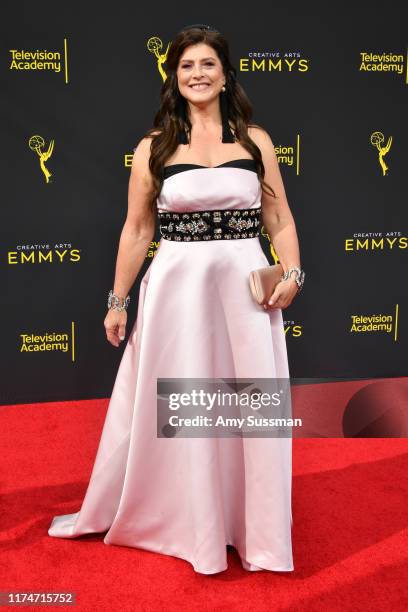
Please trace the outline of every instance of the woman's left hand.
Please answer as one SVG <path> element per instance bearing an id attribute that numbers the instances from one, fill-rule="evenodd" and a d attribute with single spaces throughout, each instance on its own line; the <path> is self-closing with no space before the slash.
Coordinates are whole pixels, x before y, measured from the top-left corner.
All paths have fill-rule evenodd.
<path id="1" fill-rule="evenodd" d="M 296 282 L 293 278 L 288 278 L 290 279 L 280 281 L 276 286 L 274 291 L 272 295 L 264 306 L 264 310 L 270 310 L 274 308 L 278 308 L 283 309 L 287 308 L 291 303 L 296 295 L 298 291 L 298 286 Z"/>

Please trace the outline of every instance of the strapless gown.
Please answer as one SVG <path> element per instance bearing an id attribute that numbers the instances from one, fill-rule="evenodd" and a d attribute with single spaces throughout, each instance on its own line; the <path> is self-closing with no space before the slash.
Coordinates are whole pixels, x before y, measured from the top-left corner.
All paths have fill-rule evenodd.
<path id="1" fill-rule="evenodd" d="M 212 574 L 227 569 L 227 544 L 235 547 L 246 570 L 292 571 L 292 438 L 157 438 L 157 378 L 289 377 L 287 350 L 281 309 L 266 311 L 254 302 L 249 292 L 248 277 L 251 270 L 269 265 L 259 240 L 255 238 L 183 242 L 161 239 L 155 255 L 140 283 L 137 316 L 129 335 L 116 377 L 88 487 L 79 511 L 54 517 L 48 532 L 52 537 L 73 538 L 89 533 L 104 533 L 103 543 L 138 548 L 184 559 L 199 573 Z M 253 160 L 232 160 L 215 168 L 183 163 L 166 167 L 164 184 L 157 202 L 158 210 L 178 212 L 221 209 L 256 208 L 261 206 L 261 188 Z"/>

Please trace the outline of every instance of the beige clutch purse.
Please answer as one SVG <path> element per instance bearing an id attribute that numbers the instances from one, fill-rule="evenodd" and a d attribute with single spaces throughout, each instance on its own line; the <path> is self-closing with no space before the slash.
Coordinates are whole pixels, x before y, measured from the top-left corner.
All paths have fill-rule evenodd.
<path id="1" fill-rule="evenodd" d="M 251 271 L 249 278 L 250 289 L 253 297 L 256 302 L 261 305 L 267 302 L 274 290 L 277 284 L 282 280 L 283 273 L 283 268 L 281 264 L 277 264 Z"/>

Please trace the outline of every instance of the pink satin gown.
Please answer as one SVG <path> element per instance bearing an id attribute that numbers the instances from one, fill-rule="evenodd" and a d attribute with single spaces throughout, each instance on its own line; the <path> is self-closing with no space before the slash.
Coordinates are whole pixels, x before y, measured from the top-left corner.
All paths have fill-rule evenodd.
<path id="1" fill-rule="evenodd" d="M 248 277 L 251 270 L 270 265 L 257 237 L 243 239 L 178 242 L 162 238 L 155 255 L 141 282 L 138 300 L 138 314 L 130 333 L 117 374 L 86 494 L 79 512 L 54 517 L 48 532 L 53 537 L 74 538 L 87 533 L 104 533 L 104 544 L 139 548 L 184 559 L 199 573 L 212 574 L 227 569 L 227 544 L 234 545 L 246 570 L 293 571 L 291 531 L 292 438 L 158 438 L 156 428 L 157 378 L 289 377 L 286 343 L 281 309 L 266 311 L 255 303 L 250 295 Z M 158 210 L 179 212 L 216 209 L 256 208 L 261 206 L 261 189 L 253 160 L 234 160 L 216 167 L 180 164 L 166 167 L 163 189 L 157 201 Z"/>

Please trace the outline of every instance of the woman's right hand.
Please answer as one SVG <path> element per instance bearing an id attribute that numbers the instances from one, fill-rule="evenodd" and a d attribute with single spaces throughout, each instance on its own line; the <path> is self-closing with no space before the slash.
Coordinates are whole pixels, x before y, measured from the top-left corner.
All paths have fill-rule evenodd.
<path id="1" fill-rule="evenodd" d="M 118 347 L 121 341 L 124 340 L 126 332 L 127 314 L 127 310 L 119 311 L 113 309 L 109 309 L 104 321 L 104 325 L 106 332 L 107 340 L 114 346 Z"/>

